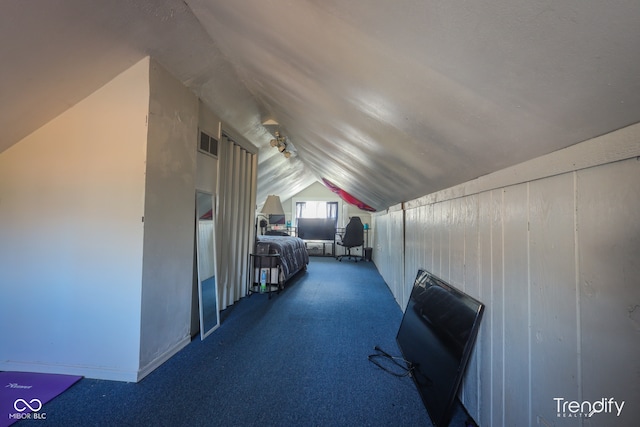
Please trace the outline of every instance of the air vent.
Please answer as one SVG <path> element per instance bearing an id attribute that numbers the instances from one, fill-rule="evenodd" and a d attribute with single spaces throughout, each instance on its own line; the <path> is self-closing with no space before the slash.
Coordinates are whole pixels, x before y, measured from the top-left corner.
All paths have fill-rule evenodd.
<path id="1" fill-rule="evenodd" d="M 217 157 L 218 153 L 218 140 L 207 134 L 201 131 L 200 135 L 200 139 L 199 150 L 206 153 Z"/>

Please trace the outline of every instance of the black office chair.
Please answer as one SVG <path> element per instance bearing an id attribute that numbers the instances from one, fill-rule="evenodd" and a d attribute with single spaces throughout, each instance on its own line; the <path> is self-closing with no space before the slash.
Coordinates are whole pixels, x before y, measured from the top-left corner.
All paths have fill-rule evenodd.
<path id="1" fill-rule="evenodd" d="M 338 245 L 343 246 L 348 253 L 335 257 L 340 261 L 345 257 L 352 258 L 357 262 L 360 257 L 351 254 L 351 250 L 352 248 L 364 245 L 364 227 L 360 217 L 354 216 L 346 226 L 345 233 L 340 242 L 337 242 Z"/>

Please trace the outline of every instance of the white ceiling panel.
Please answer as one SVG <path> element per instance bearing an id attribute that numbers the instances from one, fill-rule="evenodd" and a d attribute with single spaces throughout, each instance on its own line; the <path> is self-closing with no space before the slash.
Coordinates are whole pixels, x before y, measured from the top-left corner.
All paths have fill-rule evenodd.
<path id="1" fill-rule="evenodd" d="M 260 148 L 258 204 L 270 193 L 287 198 L 324 176 L 378 210 L 433 192 L 640 121 L 640 10 L 637 0 L 612 2 L 499 0 L 477 2 L 424 0 L 312 1 L 264 0 L 62 1 L 10 0 L 2 3 L 0 18 L 0 150 L 5 149 L 101 86 L 145 55 L 151 55 L 198 95 L 229 127 Z M 273 118 L 296 151 L 288 160 L 268 145 L 274 129 L 261 124 L 267 118 Z"/>

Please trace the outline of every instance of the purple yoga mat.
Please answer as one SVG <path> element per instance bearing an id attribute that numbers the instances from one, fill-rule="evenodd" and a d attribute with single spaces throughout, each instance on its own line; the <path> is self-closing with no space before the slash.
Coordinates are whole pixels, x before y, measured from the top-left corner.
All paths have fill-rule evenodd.
<path id="1" fill-rule="evenodd" d="M 37 419 L 46 420 L 46 412 L 43 405 L 67 389 L 83 377 L 79 376 L 20 372 L 0 372 L 0 427 L 8 426 L 21 419 Z"/>

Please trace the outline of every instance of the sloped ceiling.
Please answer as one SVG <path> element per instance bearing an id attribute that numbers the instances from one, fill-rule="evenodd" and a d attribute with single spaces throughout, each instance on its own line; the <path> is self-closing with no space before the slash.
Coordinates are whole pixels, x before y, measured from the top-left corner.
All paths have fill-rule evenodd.
<path id="1" fill-rule="evenodd" d="M 94 91 L 147 54 L 152 56 L 199 96 L 230 127 L 259 148 L 258 204 L 272 193 L 286 199 L 324 176 L 378 210 L 436 191 L 640 121 L 640 9 L 636 0 L 610 2 L 503 0 L 478 1 L 292 0 L 149 0 L 145 1 L 123 0 L 7 0 L 0 7 L 0 152 Z M 287 160 L 268 144 L 278 129 L 292 146 L 293 156 Z M 261 125 L 267 118 L 279 122 L 279 127 Z"/>

